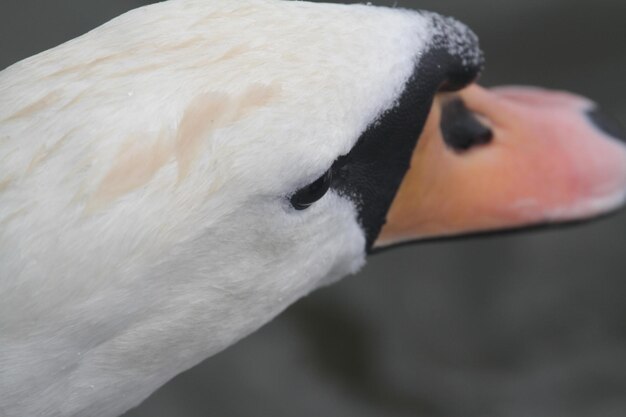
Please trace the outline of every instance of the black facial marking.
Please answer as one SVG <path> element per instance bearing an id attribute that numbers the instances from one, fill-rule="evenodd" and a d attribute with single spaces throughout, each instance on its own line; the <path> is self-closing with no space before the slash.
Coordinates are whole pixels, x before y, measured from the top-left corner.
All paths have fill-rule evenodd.
<path id="1" fill-rule="evenodd" d="M 457 33 L 462 27 L 455 21 L 437 17 L 440 25 L 453 24 L 452 34 L 456 43 L 450 47 L 450 41 L 444 41 L 445 30 L 436 37 L 431 46 L 421 57 L 395 106 L 385 112 L 366 129 L 350 153 L 336 161 L 332 168 L 333 176 L 331 187 L 340 194 L 354 201 L 359 213 L 359 220 L 366 234 L 366 251 L 370 251 L 386 219 L 387 212 L 410 165 L 413 150 L 422 131 L 436 92 L 441 89 L 454 90 L 464 87 L 475 79 L 482 68 L 483 61 L 476 36 L 469 32 Z"/>
<path id="2" fill-rule="evenodd" d="M 456 151 L 465 151 L 476 145 L 488 144 L 493 138 L 493 133 L 490 128 L 482 124 L 470 110 L 466 107 L 464 102 L 459 98 L 448 101 L 443 104 L 441 118 L 440 127 L 445 143 L 451 148 Z"/>
<path id="3" fill-rule="evenodd" d="M 618 122 L 595 107 L 592 109 L 587 111 L 587 116 L 594 126 L 606 134 L 622 141 L 626 142 L 626 135 L 623 129 Z"/>

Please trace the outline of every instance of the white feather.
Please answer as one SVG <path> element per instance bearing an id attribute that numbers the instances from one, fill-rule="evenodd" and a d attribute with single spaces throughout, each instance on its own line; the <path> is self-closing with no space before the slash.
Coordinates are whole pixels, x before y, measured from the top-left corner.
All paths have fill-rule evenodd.
<path id="1" fill-rule="evenodd" d="M 172 377 L 258 328 L 295 300 L 315 288 L 358 270 L 364 261 L 364 237 L 351 202 L 332 193 L 306 211 L 290 210 L 284 197 L 321 175 L 339 155 L 347 153 L 367 126 L 396 100 L 430 37 L 428 19 L 417 13 L 399 9 L 261 0 L 173 0 L 134 10 L 79 38 L 7 68 L 0 76 L 0 416 L 115 416 L 131 408 Z"/>

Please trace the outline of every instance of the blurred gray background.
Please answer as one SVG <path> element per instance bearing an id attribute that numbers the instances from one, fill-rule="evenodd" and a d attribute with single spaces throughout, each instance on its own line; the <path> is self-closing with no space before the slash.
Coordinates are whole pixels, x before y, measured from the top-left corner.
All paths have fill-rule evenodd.
<path id="1" fill-rule="evenodd" d="M 361 273 L 300 301 L 278 319 L 235 346 L 174 379 L 126 417 L 353 416 L 539 417 L 550 416 L 626 416 L 626 214 L 622 213 L 574 228 L 415 245 L 375 256 Z M 479 35 L 489 63 L 481 82 L 489 86 L 505 83 L 532 84 L 572 90 L 594 98 L 624 126 L 626 114 L 626 0 L 406 0 L 373 3 L 431 10 L 454 16 L 469 24 Z M 0 68 L 80 34 L 125 11 L 151 1 L 131 0 L 0 0 Z"/>

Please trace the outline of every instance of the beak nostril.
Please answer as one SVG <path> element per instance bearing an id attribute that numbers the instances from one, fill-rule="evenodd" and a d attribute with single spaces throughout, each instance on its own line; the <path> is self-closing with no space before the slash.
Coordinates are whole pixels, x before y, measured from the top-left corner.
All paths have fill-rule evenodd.
<path id="1" fill-rule="evenodd" d="M 493 133 L 491 129 L 483 124 L 475 114 L 468 109 L 460 98 L 456 98 L 442 105 L 442 109 L 440 125 L 441 132 L 445 143 L 451 148 L 456 151 L 465 151 L 474 146 L 487 144 L 493 140 Z"/>
<path id="2" fill-rule="evenodd" d="M 626 135 L 624 132 L 624 130 L 616 120 L 609 116 L 605 113 L 601 112 L 596 106 L 586 112 L 587 117 L 595 127 L 604 133 L 616 139 L 626 142 Z"/>

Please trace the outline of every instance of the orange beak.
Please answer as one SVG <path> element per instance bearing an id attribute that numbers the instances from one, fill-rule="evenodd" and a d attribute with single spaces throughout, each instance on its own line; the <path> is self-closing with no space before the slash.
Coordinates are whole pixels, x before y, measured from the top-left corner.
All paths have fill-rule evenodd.
<path id="1" fill-rule="evenodd" d="M 588 115 L 596 106 L 588 100 L 566 93 L 516 87 L 489 90 L 473 85 L 458 93 L 442 94 L 436 98 L 429 118 L 412 157 L 411 166 L 388 212 L 387 221 L 374 245 L 378 248 L 393 244 L 420 239 L 522 227 L 530 225 L 584 219 L 613 210 L 622 205 L 626 196 L 626 146 L 597 126 Z M 446 129 L 446 104 L 451 100 L 462 101 L 466 110 L 491 132 L 489 139 L 466 149 L 456 149 L 444 140 Z"/>

